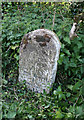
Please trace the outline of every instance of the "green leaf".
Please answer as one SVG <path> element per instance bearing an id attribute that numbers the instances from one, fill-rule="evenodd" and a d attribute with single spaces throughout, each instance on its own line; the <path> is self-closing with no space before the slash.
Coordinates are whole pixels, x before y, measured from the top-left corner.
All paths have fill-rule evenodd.
<path id="1" fill-rule="evenodd" d="M 18 45 L 14 46 L 11 46 L 11 49 L 15 50 L 18 46 Z"/>
<path id="2" fill-rule="evenodd" d="M 10 44 L 10 43 L 9 41 L 6 45 L 7 45 L 7 48 Z"/>
<path id="3" fill-rule="evenodd" d="M 65 37 L 64 40 L 66 42 L 69 44 L 71 44 L 71 42 L 69 38 L 70 37 Z"/>
<path id="4" fill-rule="evenodd" d="M 11 119 L 9 118 L 15 118 L 16 114 L 16 112 L 12 111 L 8 111 L 7 118 Z"/>
<path id="5" fill-rule="evenodd" d="M 50 107 L 50 104 L 44 107 L 45 109 Z"/>
<path id="6" fill-rule="evenodd" d="M 61 36 L 62 32 L 63 31 L 60 31 L 56 33 L 58 34 L 56 35 Z"/>
<path id="7" fill-rule="evenodd" d="M 70 105 L 69 110 L 70 112 L 74 114 L 75 112 L 75 107 Z"/>
<path id="8" fill-rule="evenodd" d="M 77 43 L 79 50 L 82 46 L 83 45 L 82 42 L 77 42 Z"/>
<path id="9" fill-rule="evenodd" d="M 60 57 L 63 58 L 65 54 L 61 52 Z"/>
<path id="10" fill-rule="evenodd" d="M 67 55 L 71 55 L 72 54 L 68 51 L 70 50 L 65 49 L 64 51 Z"/>
<path id="11" fill-rule="evenodd" d="M 63 44 L 61 44 L 61 48 L 64 48 L 66 46 Z"/>
<path id="12" fill-rule="evenodd" d="M 79 116 L 84 115 L 84 112 L 82 106 L 77 106 L 76 108 L 76 112 L 77 116 Z"/>
<path id="13" fill-rule="evenodd" d="M 71 95 L 70 91 L 69 93 L 68 91 L 66 94 L 67 97 L 70 97 Z"/>
<path id="14" fill-rule="evenodd" d="M 73 89 L 73 85 L 68 85 L 67 88 L 69 88 L 71 91 Z"/>
<path id="15" fill-rule="evenodd" d="M 75 90 L 79 90 L 81 85 L 82 85 L 82 82 L 81 81 L 77 82 L 73 87 L 72 89 L 74 92 L 78 92 Z"/>
<path id="16" fill-rule="evenodd" d="M 57 111 L 56 114 L 56 118 L 63 118 L 65 116 L 59 111 Z"/>
<path id="17" fill-rule="evenodd" d="M 5 85 L 9 82 L 7 80 L 3 79 L 3 82 Z"/>
<path id="18" fill-rule="evenodd" d="M 32 115 L 28 115 L 29 120 L 30 119 L 33 118 Z"/>
<path id="19" fill-rule="evenodd" d="M 58 61 L 59 64 L 62 64 L 63 60 L 65 54 L 63 52 L 62 54 L 61 52 L 60 57 Z"/>
<path id="20" fill-rule="evenodd" d="M 69 63 L 69 66 L 73 67 L 77 67 L 77 65 L 73 62 L 74 63 Z"/>
<path id="21" fill-rule="evenodd" d="M 65 95 L 63 93 L 59 93 L 59 100 L 65 99 Z"/>
<path id="22" fill-rule="evenodd" d="M 57 92 L 60 92 L 61 90 L 61 86 L 59 86 L 57 90 Z"/>
<path id="23" fill-rule="evenodd" d="M 68 112 L 70 113 L 67 113 L 67 118 L 72 118 L 72 113 Z"/>
<path id="24" fill-rule="evenodd" d="M 15 53 L 14 58 L 17 58 L 15 59 L 19 60 L 19 56 L 16 54 Z"/>

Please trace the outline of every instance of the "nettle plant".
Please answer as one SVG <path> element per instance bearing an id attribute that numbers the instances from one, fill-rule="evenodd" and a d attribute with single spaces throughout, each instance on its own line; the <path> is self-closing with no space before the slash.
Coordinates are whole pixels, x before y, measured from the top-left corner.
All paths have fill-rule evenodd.
<path id="1" fill-rule="evenodd" d="M 67 3 L 30 3 L 23 3 L 16 2 L 18 3 L 12 2 L 14 3 L 8 2 L 10 3 L 2 3 L 2 11 L 3 15 L 2 26 L 2 61 L 3 83 L 3 88 L 2 93 L 3 103 L 2 108 L 3 114 L 3 118 L 8 118 L 8 119 L 12 118 L 19 119 L 27 119 L 34 118 L 38 119 L 69 118 L 84 118 L 84 110 L 83 112 L 84 104 L 83 106 L 84 99 L 84 95 L 83 91 L 84 87 L 84 45 L 83 47 L 84 41 L 84 36 L 83 21 L 78 23 L 79 28 L 77 32 L 78 37 L 73 40 L 70 40 L 69 35 L 70 30 L 74 21 L 72 20 L 73 14 L 76 14 L 80 4 L 78 4 L 78 8 L 75 8 L 75 11 L 73 11 L 74 7 L 71 7 L 71 4 Z M 53 90 L 52 88 L 50 94 L 46 94 L 44 91 L 44 94 L 35 93 L 31 93 L 33 92 L 27 90 L 25 82 L 21 83 L 18 82 L 18 78 L 19 56 L 19 48 L 21 40 L 24 34 L 39 28 L 44 28 L 52 30 L 57 34 L 59 38 L 61 43 L 61 47 L 60 56 L 58 62 L 58 68 L 57 72 L 56 81 L 53 85 Z M 77 6 L 77 3 L 75 3 L 75 6 Z"/>

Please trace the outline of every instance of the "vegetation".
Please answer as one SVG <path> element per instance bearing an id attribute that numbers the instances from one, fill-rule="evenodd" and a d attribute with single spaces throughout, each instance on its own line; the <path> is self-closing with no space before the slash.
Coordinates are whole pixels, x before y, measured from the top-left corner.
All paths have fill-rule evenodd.
<path id="1" fill-rule="evenodd" d="M 83 36 L 84 31 L 83 27 L 84 21 L 80 19 L 78 20 L 77 37 L 72 40 L 70 40 L 69 35 L 70 30 L 74 21 L 74 17 L 84 12 L 83 9 L 83 4 L 84 2 L 77 3 L 65 2 L 52 3 L 46 2 L 47 3 L 41 2 L 42 3 L 31 2 L 25 3 L 27 2 L 3 2 L 2 5 L 2 39 L 1 37 L 2 43 L 2 73 L 3 78 L 2 83 L 3 81 L 2 90 L 2 98 L 3 102 L 2 107 L 2 118 L 5 120 L 12 118 L 16 120 L 20 120 L 31 119 L 33 118 L 41 120 L 45 119 L 49 120 L 58 118 L 62 119 L 63 118 L 69 119 L 67 118 L 76 119 L 84 119 L 84 91 L 84 38 L 84 34 Z M 52 30 L 57 34 L 59 38 L 61 43 L 61 47 L 60 56 L 58 63 L 58 68 L 57 73 L 56 80 L 50 93 L 51 94 L 47 94 L 44 92 L 43 94 L 35 93 L 32 92 L 27 90 L 25 82 L 21 83 L 18 82 L 18 78 L 19 56 L 19 48 L 21 40 L 24 34 L 39 28 L 45 28 L 51 30 Z M 53 18 L 55 14 L 54 26 L 53 23 Z"/>

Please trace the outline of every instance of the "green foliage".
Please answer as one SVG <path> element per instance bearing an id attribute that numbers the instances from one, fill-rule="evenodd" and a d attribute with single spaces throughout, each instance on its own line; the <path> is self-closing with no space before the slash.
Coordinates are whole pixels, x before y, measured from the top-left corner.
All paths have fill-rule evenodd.
<path id="1" fill-rule="evenodd" d="M 50 3 L 46 2 L 36 3 L 10 2 L 8 3 L 6 2 L 2 3 L 2 19 L 3 17 L 2 24 L 2 58 L 3 88 L 2 93 L 3 103 L 2 107 L 3 113 L 3 118 L 8 118 L 8 119 L 12 118 L 25 120 L 26 119 L 30 119 L 34 118 L 39 119 L 48 119 L 67 118 L 74 119 L 72 118 L 83 119 L 84 117 L 84 109 L 83 111 L 84 105 L 83 106 L 84 99 L 84 46 L 84 36 L 83 21 L 78 23 L 79 27 L 78 31 L 77 32 L 78 37 L 71 41 L 69 38 L 69 32 L 72 26 L 73 22 L 72 17 L 76 14 L 82 12 L 82 7 L 79 6 L 83 3 L 72 3 L 74 4 L 62 2 L 63 3 Z M 53 86 L 53 89 L 50 94 L 43 93 L 45 94 L 34 93 L 27 89 L 25 82 L 21 83 L 18 82 L 18 78 L 19 56 L 19 48 L 21 40 L 24 34 L 39 28 L 44 28 L 52 30 L 53 18 L 54 14 L 53 10 L 56 10 L 55 21 L 54 27 L 53 30 L 58 36 L 61 42 L 61 47 L 60 56 L 58 62 L 58 68 L 56 81 Z M 71 7 L 74 6 L 76 7 Z"/>

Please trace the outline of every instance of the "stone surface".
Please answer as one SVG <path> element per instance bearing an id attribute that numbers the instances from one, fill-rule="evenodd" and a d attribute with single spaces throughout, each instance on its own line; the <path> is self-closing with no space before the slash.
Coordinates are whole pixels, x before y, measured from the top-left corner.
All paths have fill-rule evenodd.
<path id="1" fill-rule="evenodd" d="M 20 47 L 19 64 L 19 81 L 27 80 L 26 81 L 26 83 L 29 89 L 36 92 L 43 93 L 43 89 L 44 90 L 48 93 L 49 93 L 49 89 L 52 85 L 52 83 L 54 83 L 56 75 L 57 67 L 57 60 L 59 59 L 59 55 L 61 46 L 60 42 L 56 34 L 49 30 L 45 29 L 37 29 L 37 30 L 30 32 L 23 37 Z"/>

